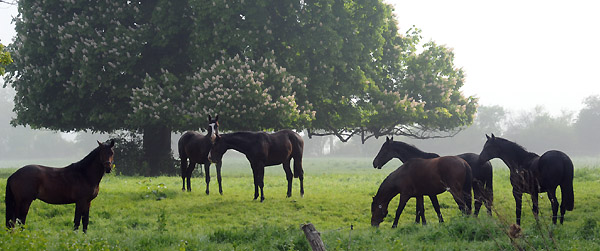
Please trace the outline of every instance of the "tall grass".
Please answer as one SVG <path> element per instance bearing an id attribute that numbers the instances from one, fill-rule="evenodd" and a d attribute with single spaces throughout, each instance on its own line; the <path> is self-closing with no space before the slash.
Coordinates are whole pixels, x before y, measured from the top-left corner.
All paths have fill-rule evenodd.
<path id="1" fill-rule="evenodd" d="M 0 231 L 0 249 L 7 250 L 305 250 L 310 249 L 300 228 L 301 223 L 312 222 L 320 232 L 328 250 L 424 250 L 541 249 L 600 250 L 598 223 L 600 216 L 600 168 L 578 167 L 575 173 L 575 210 L 566 214 L 564 225 L 552 226 L 550 204 L 544 193 L 540 201 L 540 219 L 537 224 L 530 210 L 531 204 L 529 195 L 523 196 L 522 233 L 520 237 L 511 239 L 507 231 L 514 220 L 514 202 L 508 177 L 508 169 L 495 161 L 494 180 L 495 205 L 493 218 L 483 214 L 478 218 L 462 216 L 449 193 L 438 195 L 446 223 L 440 224 L 428 199 L 425 200 L 426 215 L 429 219 L 427 227 L 415 224 L 415 200 L 411 199 L 403 211 L 397 230 L 391 228 L 398 197 L 390 203 L 390 214 L 378 229 L 370 226 L 370 203 L 380 183 L 400 163 L 395 161 L 378 170 L 372 169 L 371 158 L 316 158 L 304 160 L 305 176 L 305 197 L 299 197 L 299 182 L 295 178 L 292 198 L 286 198 L 287 181 L 281 166 L 267 167 L 265 175 L 265 202 L 252 201 L 254 191 L 251 169 L 245 159 L 226 158 L 223 167 L 223 196 L 217 193 L 216 177 L 212 179 L 210 196 L 205 194 L 204 178 L 196 177 L 192 180 L 192 192 L 181 192 L 182 181 L 180 177 L 125 177 L 108 174 L 101 183 L 99 196 L 91 203 L 89 233 L 72 232 L 74 205 L 50 205 L 36 200 L 32 205 L 24 230 Z M 0 169 L 0 200 L 4 201 L 5 180 L 14 170 Z M 1 206 L 0 215 L 6 210 Z M 214 165 L 211 174 L 215 176 Z"/>

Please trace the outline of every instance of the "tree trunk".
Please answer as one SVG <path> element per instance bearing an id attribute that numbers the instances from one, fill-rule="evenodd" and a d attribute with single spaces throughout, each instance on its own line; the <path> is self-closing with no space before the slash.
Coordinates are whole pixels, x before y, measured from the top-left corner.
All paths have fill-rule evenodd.
<path id="1" fill-rule="evenodd" d="M 145 157 L 148 167 L 147 171 L 144 175 L 148 176 L 157 176 L 163 174 L 173 173 L 175 169 L 174 170 L 171 154 L 171 129 L 165 126 L 148 126 L 144 128 L 143 139 L 143 148 Z"/>

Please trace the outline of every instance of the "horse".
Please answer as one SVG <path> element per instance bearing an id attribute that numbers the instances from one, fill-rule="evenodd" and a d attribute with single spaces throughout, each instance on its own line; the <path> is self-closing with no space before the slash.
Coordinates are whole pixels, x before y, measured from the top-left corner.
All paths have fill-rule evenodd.
<path id="1" fill-rule="evenodd" d="M 113 167 L 114 145 L 114 140 L 104 143 L 98 142 L 98 146 L 80 161 L 63 168 L 56 168 L 39 165 L 27 165 L 19 169 L 9 177 L 7 181 L 5 198 L 6 210 L 6 228 L 14 228 L 18 222 L 25 225 L 28 211 L 33 200 L 38 199 L 50 204 L 68 204 L 75 203 L 74 231 L 78 229 L 81 221 L 83 225 L 83 233 L 87 232 L 89 220 L 89 212 L 91 201 L 99 194 L 99 184 L 105 173 L 110 173 Z"/>
<path id="2" fill-rule="evenodd" d="M 291 130 L 283 130 L 269 134 L 265 132 L 237 132 L 229 134 L 218 135 L 208 157 L 211 162 L 220 162 L 223 156 L 227 150 L 232 149 L 236 150 L 244 154 L 250 163 L 253 172 L 255 192 L 254 197 L 255 201 L 258 196 L 258 191 L 260 187 L 261 203 L 265 199 L 263 191 L 264 183 L 264 167 L 282 164 L 288 182 L 287 197 L 291 197 L 292 193 L 292 179 L 295 177 L 300 179 L 300 195 L 304 196 L 302 158 L 303 154 L 304 142 L 300 135 Z M 292 157 L 294 161 L 294 166 L 293 173 L 290 167 Z"/>
<path id="3" fill-rule="evenodd" d="M 488 216 L 492 214 L 491 209 L 493 202 L 493 173 L 492 166 L 489 161 L 479 164 L 479 155 L 472 153 L 465 153 L 456 156 L 465 159 L 472 169 L 472 173 L 473 179 L 472 184 L 473 194 L 475 198 L 474 205 L 475 206 L 474 215 L 478 216 L 482 203 L 486 205 Z M 427 159 L 440 157 L 438 154 L 425 152 L 412 145 L 399 141 L 393 141 L 393 138 L 386 137 L 386 141 L 383 145 L 373 161 L 373 168 L 380 169 L 393 158 L 399 158 L 403 163 L 413 158 L 420 158 Z M 435 209 L 438 202 L 436 196 L 430 196 L 430 199 Z M 423 213 L 423 221 L 424 219 L 424 212 L 417 211 L 417 217 L 415 221 L 419 224 L 420 218 L 420 213 Z M 440 211 L 436 211 L 440 223 L 444 221 Z"/>
<path id="4" fill-rule="evenodd" d="M 182 191 L 185 191 L 186 187 L 186 179 L 187 181 L 187 191 L 191 193 L 191 175 L 197 163 L 201 165 L 204 164 L 206 174 L 205 178 L 206 184 L 205 194 L 209 194 L 210 173 L 210 167 L 211 163 L 207 158 L 214 141 L 218 134 L 218 129 L 219 125 L 218 120 L 219 116 L 218 115 L 213 119 L 209 114 L 208 119 L 207 134 L 203 135 L 194 131 L 188 131 L 181 136 L 178 142 L 178 150 L 181 163 L 181 175 L 183 183 L 182 187 Z M 221 163 L 220 161 L 216 163 L 217 178 L 219 187 L 219 194 L 223 194 L 221 182 Z M 189 158 L 189 166 L 187 161 Z"/>
<path id="5" fill-rule="evenodd" d="M 500 158 L 508 167 L 510 171 L 510 181 L 513 188 L 513 194 L 516 204 L 516 223 L 520 226 L 521 219 L 522 193 L 530 193 L 533 206 L 532 211 L 537 221 L 538 214 L 538 194 L 547 192 L 552 208 L 552 223 L 556 224 L 559 204 L 556 197 L 556 190 L 557 186 L 561 187 L 562 200 L 560 204 L 560 223 L 563 224 L 564 216 L 566 211 L 572 211 L 574 207 L 574 198 L 573 183 L 574 167 L 570 158 L 564 153 L 560 151 L 554 150 L 547 151 L 541 156 L 531 152 L 514 142 L 498 137 L 491 133 L 491 137 L 486 135 L 487 139 L 481 152 L 479 158 L 480 162 L 487 161 L 494 158 Z"/>
<path id="6" fill-rule="evenodd" d="M 401 166 L 388 175 L 382 183 L 373 199 L 371 206 L 371 226 L 378 226 L 387 215 L 389 202 L 398 194 L 400 194 L 400 200 L 392 227 L 393 228 L 397 227 L 399 218 L 408 200 L 413 197 L 417 197 L 417 209 L 423 212 L 423 195 L 434 196 L 448 190 L 452 195 L 460 210 L 468 216 L 471 212 L 471 195 L 472 177 L 471 168 L 465 160 L 455 156 L 446 156 L 431 159 L 427 159 L 415 158 L 407 161 Z M 437 212 L 439 209 L 439 205 L 434 205 Z"/>

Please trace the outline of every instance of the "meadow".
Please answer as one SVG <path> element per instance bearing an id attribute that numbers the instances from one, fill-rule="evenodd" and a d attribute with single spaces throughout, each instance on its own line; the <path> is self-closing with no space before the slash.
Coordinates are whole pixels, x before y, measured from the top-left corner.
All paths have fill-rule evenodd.
<path id="1" fill-rule="evenodd" d="M 25 228 L 0 231 L 0 249 L 5 250 L 311 250 L 300 228 L 301 224 L 310 222 L 317 228 L 328 250 L 504 250 L 519 249 L 600 250 L 600 226 L 600 164 L 590 159 L 575 160 L 575 210 L 566 214 L 564 225 L 552 226 L 550 204 L 544 193 L 540 201 L 540 220 L 536 222 L 531 212 L 530 195 L 524 195 L 523 205 L 522 234 L 514 239 L 508 236 L 509 227 L 514 221 L 514 202 L 508 177 L 509 172 L 502 162 L 494 160 L 494 213 L 492 217 L 487 216 L 484 209 L 478 218 L 462 216 L 448 192 L 438 196 L 445 222 L 439 223 L 429 200 L 425 197 L 425 207 L 428 226 L 415 225 L 415 199 L 410 200 L 400 218 L 398 229 L 391 228 L 399 198 L 390 203 L 390 213 L 378 229 L 370 226 L 370 203 L 382 180 L 401 163 L 395 159 L 380 170 L 372 169 L 372 158 L 308 158 L 304 159 L 305 181 L 305 197 L 300 197 L 298 180 L 294 179 L 292 198 L 285 197 L 287 183 L 281 166 L 266 167 L 265 176 L 265 202 L 252 201 L 254 191 L 251 168 L 244 158 L 225 158 L 223 165 L 223 195 L 219 195 L 214 164 L 211 168 L 211 194 L 206 196 L 204 178 L 196 174 L 192 181 L 192 192 L 181 192 L 181 177 L 129 177 L 117 175 L 119 168 L 101 181 L 99 197 L 92 201 L 88 234 L 73 230 L 74 205 L 51 205 L 35 200 L 31 207 Z M 6 180 L 15 168 L 0 168 L 0 201 L 4 202 Z M 4 215 L 6 209 L 2 204 L 0 214 Z"/>

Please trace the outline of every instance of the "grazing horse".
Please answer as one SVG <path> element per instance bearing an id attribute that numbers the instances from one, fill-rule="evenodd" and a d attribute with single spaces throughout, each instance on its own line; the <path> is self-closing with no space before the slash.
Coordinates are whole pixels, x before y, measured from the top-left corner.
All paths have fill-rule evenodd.
<path id="1" fill-rule="evenodd" d="M 89 221 L 90 202 L 98 195 L 100 182 L 105 173 L 110 173 L 113 167 L 114 139 L 107 143 L 98 142 L 99 146 L 92 151 L 80 161 L 63 168 L 55 168 L 38 165 L 28 165 L 21 168 L 11 175 L 7 180 L 5 201 L 6 207 L 6 228 L 13 228 L 18 222 L 25 224 L 29 208 L 33 200 L 38 199 L 50 204 L 76 204 L 74 223 L 74 229 L 77 230 L 81 221 L 83 225 L 83 232 L 86 232 Z"/>
<path id="2" fill-rule="evenodd" d="M 400 216 L 408 200 L 413 197 L 417 197 L 417 202 L 418 210 L 423 210 L 423 195 L 434 196 L 448 190 L 451 193 L 460 210 L 465 214 L 470 214 L 471 210 L 471 186 L 472 178 L 471 169 L 467 162 L 460 158 L 455 156 L 446 156 L 432 159 L 425 159 L 417 158 L 407 161 L 401 166 L 390 174 L 382 183 L 373 199 L 371 210 L 372 215 L 371 220 L 372 226 L 378 226 L 387 215 L 389 202 L 398 194 L 400 194 L 399 206 L 398 206 L 392 228 L 396 228 Z M 436 210 L 439 211 L 439 204 Z"/>
<path id="3" fill-rule="evenodd" d="M 474 204 L 475 208 L 474 215 L 477 216 L 483 202 L 486 206 L 488 215 L 491 215 L 491 209 L 493 201 L 493 173 L 492 166 L 489 161 L 479 164 L 479 155 L 472 153 L 465 153 L 456 156 L 465 159 L 472 169 L 472 173 L 473 179 L 472 184 L 473 194 L 475 199 Z M 393 158 L 397 158 L 404 162 L 414 158 L 420 158 L 427 159 L 440 157 L 438 154 L 425 152 L 412 145 L 399 141 L 393 141 L 393 136 L 391 139 L 386 136 L 386 141 L 382 146 L 379 152 L 373 161 L 373 168 L 381 169 L 387 162 Z M 416 222 L 419 223 L 420 217 L 424 220 L 424 212 L 417 211 L 417 215 Z M 438 204 L 437 198 L 434 194 L 430 199 L 435 208 L 440 207 L 434 205 Z M 439 221 L 443 223 L 443 218 L 440 211 L 436 211 Z"/>
<path id="4" fill-rule="evenodd" d="M 182 135 L 178 142 L 178 150 L 181 163 L 181 175 L 183 183 L 182 188 L 184 192 L 187 178 L 187 191 L 191 192 L 191 175 L 197 163 L 201 165 L 204 164 L 206 174 L 205 178 L 206 184 L 206 194 L 209 194 L 210 172 L 210 167 L 211 163 L 207 158 L 214 141 L 218 134 L 218 129 L 219 125 L 218 120 L 218 115 L 213 119 L 209 114 L 208 119 L 207 135 L 203 135 L 194 131 L 188 131 Z M 216 163 L 217 178 L 219 186 L 219 193 L 223 194 L 221 182 L 221 163 L 220 161 Z M 189 166 L 187 161 L 189 157 Z"/>
<path id="5" fill-rule="evenodd" d="M 565 211 L 572 211 L 574 207 L 574 202 L 573 181 L 574 169 L 572 161 L 565 153 L 555 150 L 547 151 L 541 156 L 526 150 L 521 146 L 504 138 L 496 137 L 492 134 L 492 137 L 486 136 L 487 140 L 480 154 L 480 163 L 495 158 L 501 158 L 510 170 L 510 179 L 516 204 L 516 223 L 520 226 L 522 199 L 522 194 L 527 193 L 531 195 L 532 202 L 533 206 L 532 210 L 537 220 L 538 213 L 538 193 L 547 192 L 552 208 L 553 215 L 552 220 L 553 224 L 556 224 L 559 204 L 556 197 L 556 190 L 557 186 L 561 186 L 562 201 L 560 205 L 560 223 L 563 223 Z"/>
<path id="6" fill-rule="evenodd" d="M 227 150 L 232 149 L 236 150 L 244 154 L 250 163 L 253 173 L 255 190 L 254 199 L 256 200 L 258 196 L 258 191 L 260 187 L 261 202 L 265 200 L 263 191 L 264 181 L 264 170 L 265 166 L 269 166 L 283 164 L 283 168 L 288 182 L 287 197 L 291 197 L 292 193 L 292 181 L 293 177 L 299 178 L 300 182 L 300 193 L 302 197 L 304 193 L 302 160 L 304 144 L 303 139 L 295 132 L 291 130 L 282 130 L 271 134 L 264 132 L 237 132 L 229 134 L 218 135 L 208 157 L 213 162 L 220 162 L 223 156 Z M 290 167 L 290 162 L 293 157 L 294 161 L 294 166 L 293 173 Z"/>

